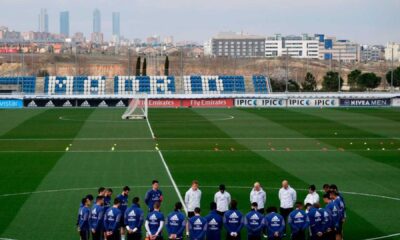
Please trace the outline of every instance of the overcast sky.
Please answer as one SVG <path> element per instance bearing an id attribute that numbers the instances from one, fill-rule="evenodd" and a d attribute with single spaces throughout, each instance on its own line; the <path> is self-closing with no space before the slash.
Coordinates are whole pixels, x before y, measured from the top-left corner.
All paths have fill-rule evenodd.
<path id="1" fill-rule="evenodd" d="M 37 30 L 40 8 L 48 8 L 50 32 L 59 32 L 59 12 L 66 10 L 70 12 L 70 28 L 71 33 L 79 31 L 89 34 L 92 29 L 92 13 L 95 8 L 99 8 L 102 15 L 102 30 L 107 38 L 111 36 L 111 12 L 116 11 L 121 13 L 121 35 L 130 38 L 143 38 L 156 34 L 163 36 L 173 35 L 176 40 L 193 40 L 201 43 L 221 31 L 232 31 L 263 35 L 272 35 L 276 33 L 288 34 L 315 33 L 325 33 L 329 35 L 335 35 L 340 38 L 353 40 L 363 44 L 384 44 L 388 41 L 400 41 L 400 0 L 257 0 L 0 0 L 0 26 L 4 25 L 18 31 Z"/>

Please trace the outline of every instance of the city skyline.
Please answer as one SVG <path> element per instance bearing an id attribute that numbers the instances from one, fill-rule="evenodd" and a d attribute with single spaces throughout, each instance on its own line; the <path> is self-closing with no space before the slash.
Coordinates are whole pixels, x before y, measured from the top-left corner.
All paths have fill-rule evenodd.
<path id="1" fill-rule="evenodd" d="M 59 32 L 57 18 L 61 11 L 70 11 L 70 33 L 83 32 L 88 37 L 93 29 L 93 23 L 92 14 L 95 8 L 99 9 L 102 16 L 101 27 L 106 39 L 111 39 L 112 33 L 112 11 L 121 13 L 120 28 L 121 35 L 128 38 L 143 38 L 157 34 L 163 36 L 173 35 L 177 40 L 191 40 L 202 43 L 220 31 L 235 31 L 268 36 L 276 33 L 289 34 L 314 33 L 324 33 L 367 44 L 384 44 L 390 41 L 400 41 L 400 32 L 396 30 L 400 21 L 400 16 L 397 12 L 400 7 L 400 1 L 388 0 L 382 3 L 374 0 L 353 0 L 349 1 L 339 0 L 330 3 L 328 8 L 325 2 L 314 0 L 301 0 L 294 2 L 287 0 L 271 0 L 267 2 L 260 0 L 253 0 L 250 6 L 247 1 L 239 0 L 220 0 L 215 1 L 207 0 L 195 0 L 188 2 L 181 0 L 162 0 L 150 1 L 138 0 L 134 1 L 118 0 L 111 2 L 103 0 L 98 1 L 90 0 L 83 2 L 75 0 L 54 2 L 46 0 L 36 1 L 35 3 L 25 0 L 16 1 L 4 0 L 2 6 L 8 9 L 17 9 L 21 11 L 20 15 L 10 14 L 14 11 L 5 11 L 0 17 L 0 22 L 4 25 L 18 31 L 28 31 L 36 29 L 32 20 L 36 17 L 41 7 L 46 7 L 48 15 L 50 32 Z M 80 6 L 74 9 L 70 6 Z M 222 14 L 225 18 L 219 18 Z"/>

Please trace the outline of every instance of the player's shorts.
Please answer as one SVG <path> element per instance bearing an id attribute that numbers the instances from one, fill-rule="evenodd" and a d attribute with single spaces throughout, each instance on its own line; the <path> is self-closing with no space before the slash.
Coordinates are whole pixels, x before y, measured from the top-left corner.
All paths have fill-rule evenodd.
<path id="1" fill-rule="evenodd" d="M 124 220 L 124 216 L 121 216 L 120 222 L 120 226 L 124 228 L 126 227 L 125 221 Z"/>

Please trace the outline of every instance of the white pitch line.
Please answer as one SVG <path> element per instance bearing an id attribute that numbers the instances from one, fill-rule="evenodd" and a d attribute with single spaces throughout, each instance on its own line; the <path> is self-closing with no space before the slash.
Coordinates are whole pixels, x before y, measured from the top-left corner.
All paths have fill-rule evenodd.
<path id="1" fill-rule="evenodd" d="M 397 233 L 393 234 L 385 236 L 378 237 L 365 239 L 363 240 L 375 240 L 384 239 L 391 238 L 396 236 L 400 236 L 400 233 Z"/>
<path id="2" fill-rule="evenodd" d="M 344 137 L 325 137 L 321 138 L 307 137 L 236 137 L 230 137 L 232 138 L 227 137 L 223 138 L 207 137 L 161 137 L 157 139 L 160 140 L 218 140 L 233 140 L 237 139 L 238 140 L 313 140 L 311 141 L 318 140 L 400 140 L 400 137 L 352 137 L 348 138 Z M 122 138 L 109 137 L 111 138 L 0 138 L 0 141 L 69 141 L 73 140 L 78 141 L 94 141 L 98 140 L 100 141 L 105 140 L 103 141 L 112 140 L 151 140 L 154 138 L 130 138 L 126 137 L 126 138 L 120 137 Z"/>
<path id="3" fill-rule="evenodd" d="M 319 149 L 296 149 L 298 150 L 293 149 L 289 150 L 281 149 L 269 150 L 271 149 L 243 149 L 227 150 L 221 149 L 217 150 L 203 149 L 167 149 L 163 152 L 284 152 L 288 153 L 293 152 L 396 152 L 400 151 L 399 149 L 388 149 L 382 150 L 378 149 L 372 150 L 350 149 L 346 150 L 330 149 L 325 150 Z M 66 152 L 71 153 L 127 153 L 150 152 L 157 152 L 157 150 L 145 149 L 134 149 L 132 150 L 117 150 L 113 151 L 107 150 L 68 150 L 70 151 L 62 150 L 46 150 L 42 151 L 38 150 L 8 150 L 0 151 L 0 153 L 62 153 Z"/>
<path id="4" fill-rule="evenodd" d="M 12 193 L 4 194 L 0 195 L 0 197 L 8 197 L 25 195 L 36 194 L 53 193 L 64 192 L 75 191 L 92 190 L 96 190 L 99 188 L 97 187 L 88 187 L 84 188 L 73 188 L 59 189 L 55 189 L 36 191 L 30 192 Z M 354 195 L 358 196 L 378 198 L 397 201 L 400 201 L 400 198 L 386 196 L 382 195 L 356 192 L 341 191 L 341 193 L 350 195 Z M 234 189 L 248 189 L 250 192 L 251 188 L 252 187 L 246 186 L 228 186 L 229 188 Z M 161 185 L 162 188 L 173 188 L 177 188 L 182 187 L 180 188 L 188 187 L 186 186 L 179 186 L 175 184 L 175 186 L 173 185 Z M 213 188 L 217 189 L 219 187 L 217 186 L 205 185 L 203 186 L 202 184 L 201 188 Z M 131 188 L 148 188 L 148 186 L 146 185 L 141 185 L 137 186 L 131 186 Z M 281 188 L 265 188 L 268 190 L 278 190 Z M 112 186 L 109 188 L 121 188 L 124 186 Z M 297 190 L 306 191 L 309 189 L 302 189 L 296 188 Z"/>
<path id="5" fill-rule="evenodd" d="M 187 209 L 179 190 L 176 183 L 164 158 L 160 150 L 157 148 L 158 153 L 168 175 L 173 186 L 179 199 L 182 204 L 184 208 L 184 210 L 187 214 Z M 150 123 L 147 116 L 146 120 L 149 128 L 149 129 L 154 140 L 155 140 L 155 136 Z"/>

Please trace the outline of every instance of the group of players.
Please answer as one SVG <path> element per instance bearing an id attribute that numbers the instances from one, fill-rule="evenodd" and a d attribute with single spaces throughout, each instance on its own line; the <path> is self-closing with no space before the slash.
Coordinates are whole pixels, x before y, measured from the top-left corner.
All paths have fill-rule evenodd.
<path id="1" fill-rule="evenodd" d="M 92 195 L 88 195 L 82 199 L 79 211 L 77 223 L 80 240 L 88 240 L 91 235 L 93 240 L 142 240 L 142 225 L 146 230 L 146 240 L 163 240 L 162 230 L 165 226 L 168 234 L 168 239 L 175 240 L 182 240 L 186 234 L 187 239 L 194 240 L 221 240 L 221 230 L 225 227 L 227 240 L 241 240 L 241 228 L 247 228 L 247 240 L 261 240 L 263 236 L 269 239 L 277 240 L 286 237 L 286 226 L 290 226 L 291 232 L 290 239 L 297 240 L 303 240 L 308 239 L 339 240 L 343 239 L 343 224 L 346 217 L 344 200 L 336 185 L 325 184 L 323 188 L 324 192 L 323 199 L 325 207 L 321 209 L 319 196 L 314 185 L 309 186 L 309 192 L 304 202 L 297 201 L 296 191 L 290 186 L 286 180 L 282 182 L 282 187 L 279 191 L 280 208 L 268 207 L 265 211 L 266 193 L 257 181 L 250 193 L 251 211 L 244 215 L 237 208 L 237 200 L 232 200 L 230 195 L 226 190 L 225 185 L 221 184 L 210 205 L 210 213 L 202 218 L 200 206 L 201 192 L 197 181 L 193 181 L 190 189 L 186 192 L 184 202 L 185 206 L 180 202 L 176 203 L 173 211 L 165 218 L 160 209 L 163 199 L 163 195 L 159 188 L 159 181 L 153 180 L 151 189 L 146 193 L 144 201 L 148 209 L 146 218 L 140 204 L 140 197 L 133 197 L 131 207 L 128 206 L 128 196 L 130 188 L 126 185 L 120 194 L 112 201 L 112 189 L 99 188 L 97 196 L 94 200 Z M 93 199 L 95 203 L 91 206 Z M 183 210 L 187 212 L 187 216 Z"/>

